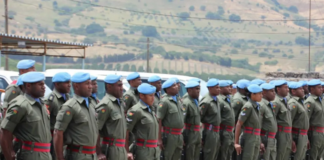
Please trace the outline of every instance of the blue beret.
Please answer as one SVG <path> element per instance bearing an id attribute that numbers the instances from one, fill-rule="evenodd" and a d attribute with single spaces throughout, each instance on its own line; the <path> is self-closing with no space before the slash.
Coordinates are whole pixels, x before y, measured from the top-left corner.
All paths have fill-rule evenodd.
<path id="1" fill-rule="evenodd" d="M 123 76 L 119 75 L 111 74 L 109 76 L 108 74 L 104 80 L 104 82 L 109 84 L 113 84 L 119 81 L 121 80 L 119 79 Z"/>
<path id="2" fill-rule="evenodd" d="M 304 85 L 302 86 L 306 86 L 307 85 L 307 81 L 298 81 Z"/>
<path id="3" fill-rule="evenodd" d="M 19 85 L 23 85 L 23 83 L 22 79 L 23 75 L 20 75 L 18 78 L 17 83 L 16 81 L 16 85 L 21 86 Z"/>
<path id="4" fill-rule="evenodd" d="M 272 84 L 268 83 L 263 83 L 260 87 L 264 90 L 270 90 L 275 88 L 276 87 Z"/>
<path id="5" fill-rule="evenodd" d="M 137 89 L 139 93 L 144 94 L 152 94 L 156 92 L 156 87 L 153 86 L 149 84 L 145 83 L 141 84 L 140 87 L 139 85 Z"/>
<path id="6" fill-rule="evenodd" d="M 276 80 L 274 83 L 274 84 L 276 87 L 279 86 L 287 84 L 287 81 L 285 80 Z"/>
<path id="7" fill-rule="evenodd" d="M 71 77 L 69 73 L 65 72 L 58 72 L 60 73 L 56 73 L 53 77 L 52 81 L 53 83 L 56 82 L 66 82 L 71 80 Z"/>
<path id="8" fill-rule="evenodd" d="M 169 79 L 174 79 L 176 83 L 179 83 L 180 82 L 178 78 L 174 77 L 173 77 Z"/>
<path id="9" fill-rule="evenodd" d="M 156 75 L 152 75 L 154 76 L 149 77 L 148 81 L 149 83 L 154 82 L 160 81 L 162 79 L 158 76 Z"/>
<path id="10" fill-rule="evenodd" d="M 32 67 L 33 65 L 34 67 L 35 61 L 34 60 L 26 59 L 24 60 L 22 60 L 17 63 L 17 68 L 20 69 L 28 69 Z"/>
<path id="11" fill-rule="evenodd" d="M 175 80 L 174 78 L 170 78 L 162 84 L 162 89 L 165 89 L 170 87 L 177 82 Z"/>
<path id="12" fill-rule="evenodd" d="M 303 86 L 303 83 L 297 82 L 290 82 L 288 86 L 289 88 L 293 89 L 297 89 Z"/>
<path id="13" fill-rule="evenodd" d="M 140 77 L 139 73 L 135 72 L 134 72 L 130 74 L 125 78 L 128 80 L 128 81 L 136 79 Z"/>
<path id="14" fill-rule="evenodd" d="M 274 85 L 276 84 L 274 83 L 278 80 L 273 80 L 268 83 Z"/>
<path id="15" fill-rule="evenodd" d="M 186 85 L 185 84 L 185 88 L 192 88 L 196 87 L 200 85 L 197 81 L 188 81 Z"/>
<path id="16" fill-rule="evenodd" d="M 321 81 L 318 79 L 314 79 L 310 80 L 307 84 L 308 86 L 312 86 L 321 85 Z"/>
<path id="17" fill-rule="evenodd" d="M 207 83 L 207 87 L 213 87 L 219 85 L 218 80 L 214 78 L 210 79 L 209 79 Z"/>
<path id="18" fill-rule="evenodd" d="M 243 89 L 247 88 L 250 84 L 250 81 L 245 79 L 244 79 L 237 81 L 237 83 L 236 84 L 238 88 Z"/>
<path id="19" fill-rule="evenodd" d="M 230 85 L 229 81 L 225 80 L 220 80 L 219 83 L 220 88 L 221 87 L 225 87 L 230 86 Z"/>
<path id="20" fill-rule="evenodd" d="M 252 93 L 257 93 L 262 92 L 262 88 L 258 85 L 256 84 L 252 84 L 248 86 L 248 91 Z"/>
<path id="21" fill-rule="evenodd" d="M 45 80 L 45 77 L 43 73 L 39 72 L 27 72 L 29 73 L 25 73 L 22 77 L 23 84 L 24 83 L 33 83 Z"/>
<path id="22" fill-rule="evenodd" d="M 237 87 L 236 83 L 235 85 L 234 83 L 232 86 L 233 89 L 236 89 Z"/>
<path id="23" fill-rule="evenodd" d="M 227 80 L 230 85 L 232 85 L 234 82 L 231 80 Z"/>
<path id="24" fill-rule="evenodd" d="M 198 78 L 193 78 L 188 81 L 195 81 L 199 83 L 202 81 Z"/>
<path id="25" fill-rule="evenodd" d="M 80 83 L 84 82 L 88 80 L 90 80 L 90 74 L 88 73 L 82 72 L 78 72 L 76 73 L 72 76 L 71 81 L 74 83 Z"/>
<path id="26" fill-rule="evenodd" d="M 91 81 L 93 81 L 97 80 L 97 76 L 91 75 L 90 76 Z"/>
<path id="27" fill-rule="evenodd" d="M 324 86 L 324 82 L 322 82 L 321 85 Z"/>
<path id="28" fill-rule="evenodd" d="M 251 84 L 255 84 L 260 85 L 266 82 L 260 79 L 255 79 L 251 81 Z"/>

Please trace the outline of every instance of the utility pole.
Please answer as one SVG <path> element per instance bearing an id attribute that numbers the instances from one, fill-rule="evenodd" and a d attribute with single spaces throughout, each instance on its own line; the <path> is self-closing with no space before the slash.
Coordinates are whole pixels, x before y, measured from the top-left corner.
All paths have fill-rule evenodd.
<path id="1" fill-rule="evenodd" d="M 4 0 L 5 6 L 5 26 L 6 34 L 9 34 L 9 30 L 8 25 L 9 27 L 8 18 L 9 20 L 8 11 L 8 0 Z M 5 70 L 8 70 L 8 54 L 6 54 L 5 57 Z"/>
<path id="2" fill-rule="evenodd" d="M 308 69 L 309 74 L 311 70 L 311 65 L 310 56 L 311 52 L 310 54 L 311 50 L 311 0 L 309 0 L 309 55 L 308 59 L 309 63 L 308 66 L 309 64 Z"/>
<path id="3" fill-rule="evenodd" d="M 151 72 L 149 70 L 149 60 L 150 56 L 149 51 L 149 38 L 147 38 L 147 66 L 146 64 L 147 68 L 146 66 L 146 72 L 149 72 L 147 73 Z"/>

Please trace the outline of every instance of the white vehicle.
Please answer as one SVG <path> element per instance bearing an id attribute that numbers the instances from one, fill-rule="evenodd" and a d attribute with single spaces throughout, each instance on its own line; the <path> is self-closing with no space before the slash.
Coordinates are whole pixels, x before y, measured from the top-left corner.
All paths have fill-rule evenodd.
<path id="1" fill-rule="evenodd" d="M 0 89 L 1 89 L 5 90 L 12 82 L 18 79 L 19 75 L 19 73 L 14 71 L 1 71 L 0 74 Z M 52 91 L 49 87 L 45 85 L 45 97 L 47 97 Z M 1 93 L 0 91 L 1 100 L 1 104 L 2 104 L 5 93 Z"/>
<path id="2" fill-rule="evenodd" d="M 104 84 L 103 80 L 106 75 L 111 74 L 117 74 L 122 76 L 123 80 L 123 82 L 124 90 L 127 91 L 130 87 L 126 79 L 125 78 L 132 72 L 118 71 L 97 70 L 92 70 L 72 69 L 49 69 L 45 71 L 46 80 L 46 84 L 51 87 L 52 85 L 52 78 L 56 73 L 61 72 L 67 72 L 71 74 L 72 75 L 77 72 L 85 72 L 98 76 L 98 80 L 97 79 L 98 85 L 98 98 L 101 99 L 104 95 L 105 91 L 104 88 Z M 185 84 L 191 79 L 195 77 L 193 77 L 178 75 L 165 74 L 153 73 L 139 72 L 140 75 L 143 83 L 147 83 L 149 77 L 153 75 L 157 75 L 161 77 L 162 81 L 162 83 L 166 81 L 168 79 L 173 77 L 177 77 L 180 80 L 181 84 L 180 96 L 182 96 L 186 93 Z M 201 79 L 201 85 L 200 98 L 201 98 L 206 94 L 208 93 L 207 84 L 204 80 Z M 99 77 L 103 76 L 103 78 L 99 78 Z M 103 83 L 102 85 L 98 83 Z M 102 82 L 99 80 L 102 79 Z M 164 93 L 164 91 L 161 92 Z"/>

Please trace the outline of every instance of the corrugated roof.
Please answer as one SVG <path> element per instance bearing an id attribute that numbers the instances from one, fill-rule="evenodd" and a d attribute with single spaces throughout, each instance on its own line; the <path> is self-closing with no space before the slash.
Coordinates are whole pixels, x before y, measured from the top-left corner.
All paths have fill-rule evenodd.
<path id="1" fill-rule="evenodd" d="M 71 46 L 88 47 L 94 46 L 91 44 L 79 43 L 71 42 L 61 41 L 46 39 L 32 37 L 16 35 L 12 34 L 0 33 L 0 35 L 2 38 L 2 42 L 3 44 L 10 43 L 17 43 L 18 41 L 22 41 L 22 40 L 26 41 L 26 44 L 30 44 L 45 43 L 50 45 L 56 45 Z"/>

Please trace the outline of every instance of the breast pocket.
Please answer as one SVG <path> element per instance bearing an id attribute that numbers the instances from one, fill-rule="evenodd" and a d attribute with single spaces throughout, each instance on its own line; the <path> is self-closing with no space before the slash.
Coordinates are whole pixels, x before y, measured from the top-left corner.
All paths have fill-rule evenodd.
<path id="1" fill-rule="evenodd" d="M 141 118 L 141 123 L 144 125 L 148 125 L 154 122 L 152 121 L 154 120 L 152 120 L 148 118 L 143 118 L 142 120 Z"/>
<path id="2" fill-rule="evenodd" d="M 117 113 L 112 113 L 111 118 L 112 116 L 112 120 L 115 120 L 113 121 L 118 120 L 122 118 L 121 114 Z"/>
<path id="3" fill-rule="evenodd" d="M 175 114 L 179 112 L 177 108 L 175 107 L 170 107 L 169 110 L 170 115 L 171 114 Z"/>
<path id="4" fill-rule="evenodd" d="M 74 122 L 77 124 L 84 124 L 88 123 L 88 118 L 86 117 L 87 116 L 81 113 L 75 118 Z"/>
<path id="5" fill-rule="evenodd" d="M 214 104 L 213 103 L 210 107 L 209 112 L 210 110 L 210 114 L 215 115 L 217 114 L 217 106 Z"/>

